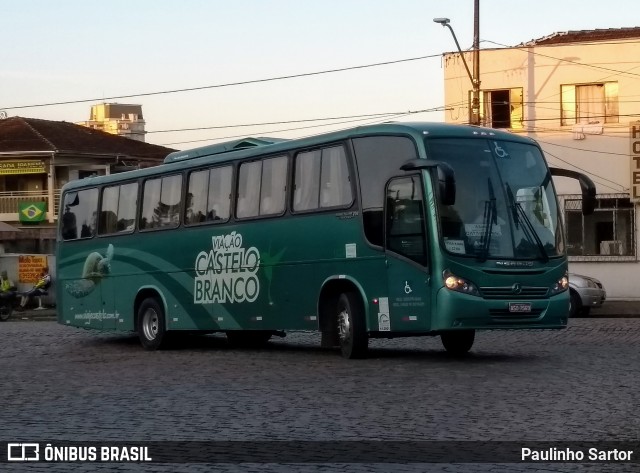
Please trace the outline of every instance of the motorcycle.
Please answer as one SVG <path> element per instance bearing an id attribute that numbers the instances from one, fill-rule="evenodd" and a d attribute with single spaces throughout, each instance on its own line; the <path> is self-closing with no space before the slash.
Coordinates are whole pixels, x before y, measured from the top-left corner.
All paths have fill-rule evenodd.
<path id="1" fill-rule="evenodd" d="M 4 321 L 8 320 L 11 316 L 14 310 L 18 304 L 19 299 L 17 293 L 18 292 L 14 290 L 7 293 L 0 295 L 0 321 Z"/>

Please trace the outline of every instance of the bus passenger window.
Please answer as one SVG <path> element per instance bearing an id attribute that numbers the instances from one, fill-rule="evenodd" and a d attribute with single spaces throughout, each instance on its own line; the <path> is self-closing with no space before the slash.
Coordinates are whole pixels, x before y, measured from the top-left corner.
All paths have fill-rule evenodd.
<path id="1" fill-rule="evenodd" d="M 240 166 L 239 173 L 238 198 L 236 213 L 238 218 L 243 218 L 257 216 L 259 213 L 259 204 L 260 184 L 262 168 L 262 161 L 255 161 L 257 162 L 244 163 Z"/>
<path id="2" fill-rule="evenodd" d="M 236 214 L 238 218 L 254 217 L 260 215 L 273 215 L 283 213 L 285 206 L 286 178 L 288 158 L 284 156 L 241 164 L 239 172 L 238 199 Z"/>
<path id="3" fill-rule="evenodd" d="M 319 181 L 321 162 L 321 150 L 315 150 L 315 151 L 299 153 L 296 157 L 295 164 L 295 174 L 293 211 L 302 211 L 316 209 L 319 207 L 319 189 L 320 181 Z"/>
<path id="4" fill-rule="evenodd" d="M 209 170 L 189 173 L 188 188 L 186 199 L 185 224 L 196 224 L 204 221 L 207 210 L 207 198 L 209 183 Z"/>
<path id="5" fill-rule="evenodd" d="M 343 147 L 339 146 L 325 149 L 322 150 L 321 194 L 320 199 L 321 207 L 333 207 L 346 205 L 352 203 L 352 196 L 349 172 L 346 159 L 346 155 Z"/>
<path id="6" fill-rule="evenodd" d="M 260 215 L 268 215 L 279 214 L 283 212 L 285 207 L 285 195 L 286 189 L 287 167 L 288 161 L 287 157 L 279 157 L 275 158 L 263 160 L 261 190 Z"/>
<path id="7" fill-rule="evenodd" d="M 295 164 L 296 168 L 295 173 L 293 211 L 301 211 L 344 206 L 350 205 L 353 200 L 347 157 L 344 148 L 340 146 L 334 146 L 325 149 L 299 153 L 296 157 Z"/>
<path id="8" fill-rule="evenodd" d="M 230 207 L 232 187 L 233 168 L 229 165 L 224 167 L 211 169 L 209 175 L 209 188 L 207 204 L 206 221 L 227 221 L 230 216 Z"/>
<path id="9" fill-rule="evenodd" d="M 71 240 L 79 238 L 89 238 L 95 235 L 96 231 L 96 222 L 98 210 L 98 198 L 99 192 L 97 188 L 80 190 L 76 193 L 70 193 L 65 196 L 64 203 L 65 211 L 61 218 L 62 222 L 61 236 L 65 240 Z M 80 233 L 78 236 L 78 226 L 80 226 Z"/>
<path id="10" fill-rule="evenodd" d="M 196 171 L 189 174 L 186 206 L 184 223 L 188 225 L 197 224 L 205 222 L 213 222 L 228 221 L 230 214 L 230 203 L 233 169 L 230 165 L 200 171 Z"/>
<path id="11" fill-rule="evenodd" d="M 77 239 L 78 237 L 76 218 L 75 214 L 71 210 L 69 206 L 66 206 L 64 214 L 62 216 L 62 238 L 65 240 L 70 240 Z"/>
<path id="12" fill-rule="evenodd" d="M 143 203 L 139 226 L 140 229 L 150 229 L 176 227 L 179 223 L 179 216 L 181 205 L 181 193 L 182 175 L 174 175 L 161 178 L 151 179 L 145 182 L 143 189 Z"/>

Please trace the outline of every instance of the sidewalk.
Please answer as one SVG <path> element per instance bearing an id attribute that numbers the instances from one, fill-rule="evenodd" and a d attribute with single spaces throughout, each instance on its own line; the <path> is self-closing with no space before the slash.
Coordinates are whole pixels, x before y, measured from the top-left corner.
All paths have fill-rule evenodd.
<path id="1" fill-rule="evenodd" d="M 588 318 L 631 318 L 640 317 L 640 301 L 606 301 L 601 307 L 592 309 Z M 14 311 L 10 319 L 14 321 L 22 320 L 31 321 L 55 321 L 57 316 L 56 308 L 46 308 L 42 310 L 27 309 L 24 312 Z"/>
<path id="2" fill-rule="evenodd" d="M 605 301 L 600 308 L 592 308 L 589 317 L 592 318 L 627 318 L 640 317 L 640 301 Z"/>
<path id="3" fill-rule="evenodd" d="M 53 321 L 57 318 L 57 313 L 56 308 L 45 308 L 41 310 L 32 309 L 28 309 L 21 311 L 14 310 L 9 320 L 10 321 L 28 320 L 29 321 Z"/>

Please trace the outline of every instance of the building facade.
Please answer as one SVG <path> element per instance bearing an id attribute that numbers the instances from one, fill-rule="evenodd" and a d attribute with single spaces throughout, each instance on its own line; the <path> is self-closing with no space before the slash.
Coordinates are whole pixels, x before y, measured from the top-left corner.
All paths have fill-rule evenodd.
<path id="1" fill-rule="evenodd" d="M 640 300 L 637 281 L 640 274 L 640 262 L 638 256 L 638 205 L 640 201 L 640 28 L 632 28 L 574 31 L 554 34 L 513 47 L 480 50 L 480 119 L 483 126 L 506 129 L 514 133 L 527 134 L 540 143 L 550 166 L 576 170 L 587 174 L 596 183 L 598 202 L 594 215 L 583 216 L 581 212 L 580 190 L 576 181 L 560 177 L 553 178 L 562 205 L 571 272 L 587 274 L 601 279 L 611 300 Z M 446 121 L 453 123 L 470 123 L 472 83 L 459 53 L 448 53 L 443 56 L 445 84 Z M 472 52 L 465 52 L 467 64 L 472 64 Z"/>
<path id="2" fill-rule="evenodd" d="M 142 106 L 133 104 L 104 103 L 91 106 L 90 120 L 77 123 L 77 124 L 109 133 L 144 142 L 146 133 L 145 128 L 145 123 L 142 112 Z"/>
<path id="3" fill-rule="evenodd" d="M 0 221 L 11 226 L 0 230 L 0 253 L 26 253 L 53 254 L 56 234 L 55 227 L 59 211 L 60 189 L 69 181 L 96 175 L 102 175 L 161 164 L 172 149 L 128 139 L 70 123 L 19 117 L 0 120 Z"/>

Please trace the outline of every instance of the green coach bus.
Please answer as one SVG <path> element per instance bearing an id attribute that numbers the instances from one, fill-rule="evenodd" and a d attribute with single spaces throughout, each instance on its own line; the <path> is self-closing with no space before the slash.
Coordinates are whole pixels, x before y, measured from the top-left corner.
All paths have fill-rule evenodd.
<path id="1" fill-rule="evenodd" d="M 161 349 L 175 332 L 225 333 L 233 344 L 256 345 L 289 331 L 320 331 L 323 347 L 339 347 L 344 357 L 365 357 L 369 338 L 439 335 L 446 351 L 460 355 L 471 349 L 477 329 L 559 329 L 567 326 L 569 300 L 564 232 L 552 174 L 578 179 L 582 189 L 582 212 L 593 212 L 595 188 L 591 179 L 577 172 L 548 167 L 539 144 L 529 138 L 493 129 L 435 123 L 386 123 L 294 140 L 252 138 L 170 153 L 161 166 L 72 181 L 62 188 L 57 249 L 57 283 L 58 323 L 102 330 L 136 331 L 145 349 Z"/>

